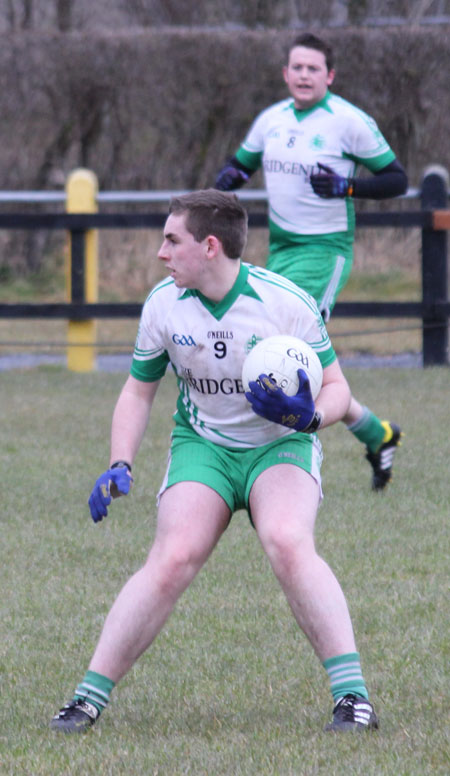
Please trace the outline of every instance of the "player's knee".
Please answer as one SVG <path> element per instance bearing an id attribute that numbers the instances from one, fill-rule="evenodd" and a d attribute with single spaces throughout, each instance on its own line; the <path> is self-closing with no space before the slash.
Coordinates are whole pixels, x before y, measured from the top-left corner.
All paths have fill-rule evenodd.
<path id="1" fill-rule="evenodd" d="M 291 570 L 298 569 L 301 564 L 315 552 L 314 541 L 309 532 L 302 533 L 294 532 L 281 524 L 275 526 L 265 535 L 263 544 L 266 552 L 273 565 L 281 570 L 284 569 L 288 574 Z"/>
<path id="2" fill-rule="evenodd" d="M 152 576 L 154 583 L 157 579 L 162 594 L 171 596 L 180 589 L 184 589 L 193 578 L 204 562 L 203 558 L 196 548 L 192 548 L 184 543 L 180 542 L 170 547 L 156 553 L 156 557 L 149 559 L 150 563 L 149 572 Z"/>

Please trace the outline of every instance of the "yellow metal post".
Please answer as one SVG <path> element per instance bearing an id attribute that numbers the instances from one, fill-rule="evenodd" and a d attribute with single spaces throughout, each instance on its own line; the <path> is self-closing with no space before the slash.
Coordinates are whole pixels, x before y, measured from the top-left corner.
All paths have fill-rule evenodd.
<path id="1" fill-rule="evenodd" d="M 97 337 L 97 320 L 68 321 L 68 332 L 67 365 L 69 370 L 77 372 L 90 372 L 96 367 L 96 353 L 95 344 Z M 98 183 L 97 178 L 93 172 L 87 169 L 80 168 L 73 171 L 68 177 L 66 184 L 66 213 L 94 213 L 98 211 L 97 201 Z M 85 243 L 84 293 L 86 302 L 93 303 L 98 301 L 98 231 L 93 229 L 86 232 Z M 68 301 L 72 300 L 71 275 L 71 247 L 69 243 L 66 265 L 66 286 Z"/>

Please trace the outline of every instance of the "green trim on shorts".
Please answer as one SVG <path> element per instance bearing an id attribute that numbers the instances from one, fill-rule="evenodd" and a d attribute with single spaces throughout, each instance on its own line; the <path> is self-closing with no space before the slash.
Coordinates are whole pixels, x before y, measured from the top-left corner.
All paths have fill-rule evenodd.
<path id="1" fill-rule="evenodd" d="M 239 509 L 246 509 L 250 515 L 248 500 L 252 486 L 259 475 L 272 466 L 284 463 L 297 466 L 310 473 L 321 488 L 320 468 L 323 456 L 320 441 L 315 434 L 294 433 L 266 445 L 248 449 L 230 449 L 213 443 L 201 437 L 189 428 L 176 426 L 173 432 L 168 467 L 158 495 L 158 499 L 166 488 L 180 482 L 191 481 L 203 483 L 217 492 L 227 504 L 232 514 Z"/>

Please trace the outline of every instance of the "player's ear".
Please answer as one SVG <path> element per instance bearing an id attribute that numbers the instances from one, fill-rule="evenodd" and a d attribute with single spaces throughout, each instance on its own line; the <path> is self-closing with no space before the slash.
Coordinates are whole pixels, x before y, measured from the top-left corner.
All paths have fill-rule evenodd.
<path id="1" fill-rule="evenodd" d="M 335 76 L 336 72 L 335 69 L 330 69 L 328 72 L 327 81 L 327 85 L 329 86 L 333 83 Z"/>
<path id="2" fill-rule="evenodd" d="M 222 247 L 222 244 L 218 238 L 214 235 L 209 235 L 205 238 L 206 252 L 208 258 L 212 258 L 218 254 Z"/>
<path id="3" fill-rule="evenodd" d="M 287 66 L 283 66 L 282 70 L 283 78 L 286 84 L 287 82 L 288 84 L 288 70 Z"/>

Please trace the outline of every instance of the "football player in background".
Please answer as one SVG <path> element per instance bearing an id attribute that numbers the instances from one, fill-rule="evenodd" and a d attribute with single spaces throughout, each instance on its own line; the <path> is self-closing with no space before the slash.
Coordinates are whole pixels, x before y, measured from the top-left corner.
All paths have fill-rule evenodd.
<path id="1" fill-rule="evenodd" d="M 328 321 L 337 298 L 349 277 L 353 261 L 354 225 L 353 198 L 380 199 L 398 196 L 406 192 L 408 180 L 404 170 L 373 119 L 357 107 L 329 91 L 335 76 L 333 53 L 326 41 L 305 32 L 293 41 L 282 73 L 291 96 L 269 107 L 257 116 L 245 139 L 235 154 L 218 173 L 215 184 L 219 190 L 230 191 L 241 187 L 259 167 L 263 169 L 269 204 L 269 254 L 266 267 L 289 279 L 314 297 L 324 320 Z M 372 468 L 372 488 L 381 491 L 392 478 L 393 458 L 402 433 L 396 424 L 379 418 L 353 397 L 343 421 L 351 432 L 366 446 L 366 456 Z M 362 165 L 374 174 L 364 178 L 357 176 L 358 165 Z"/>

